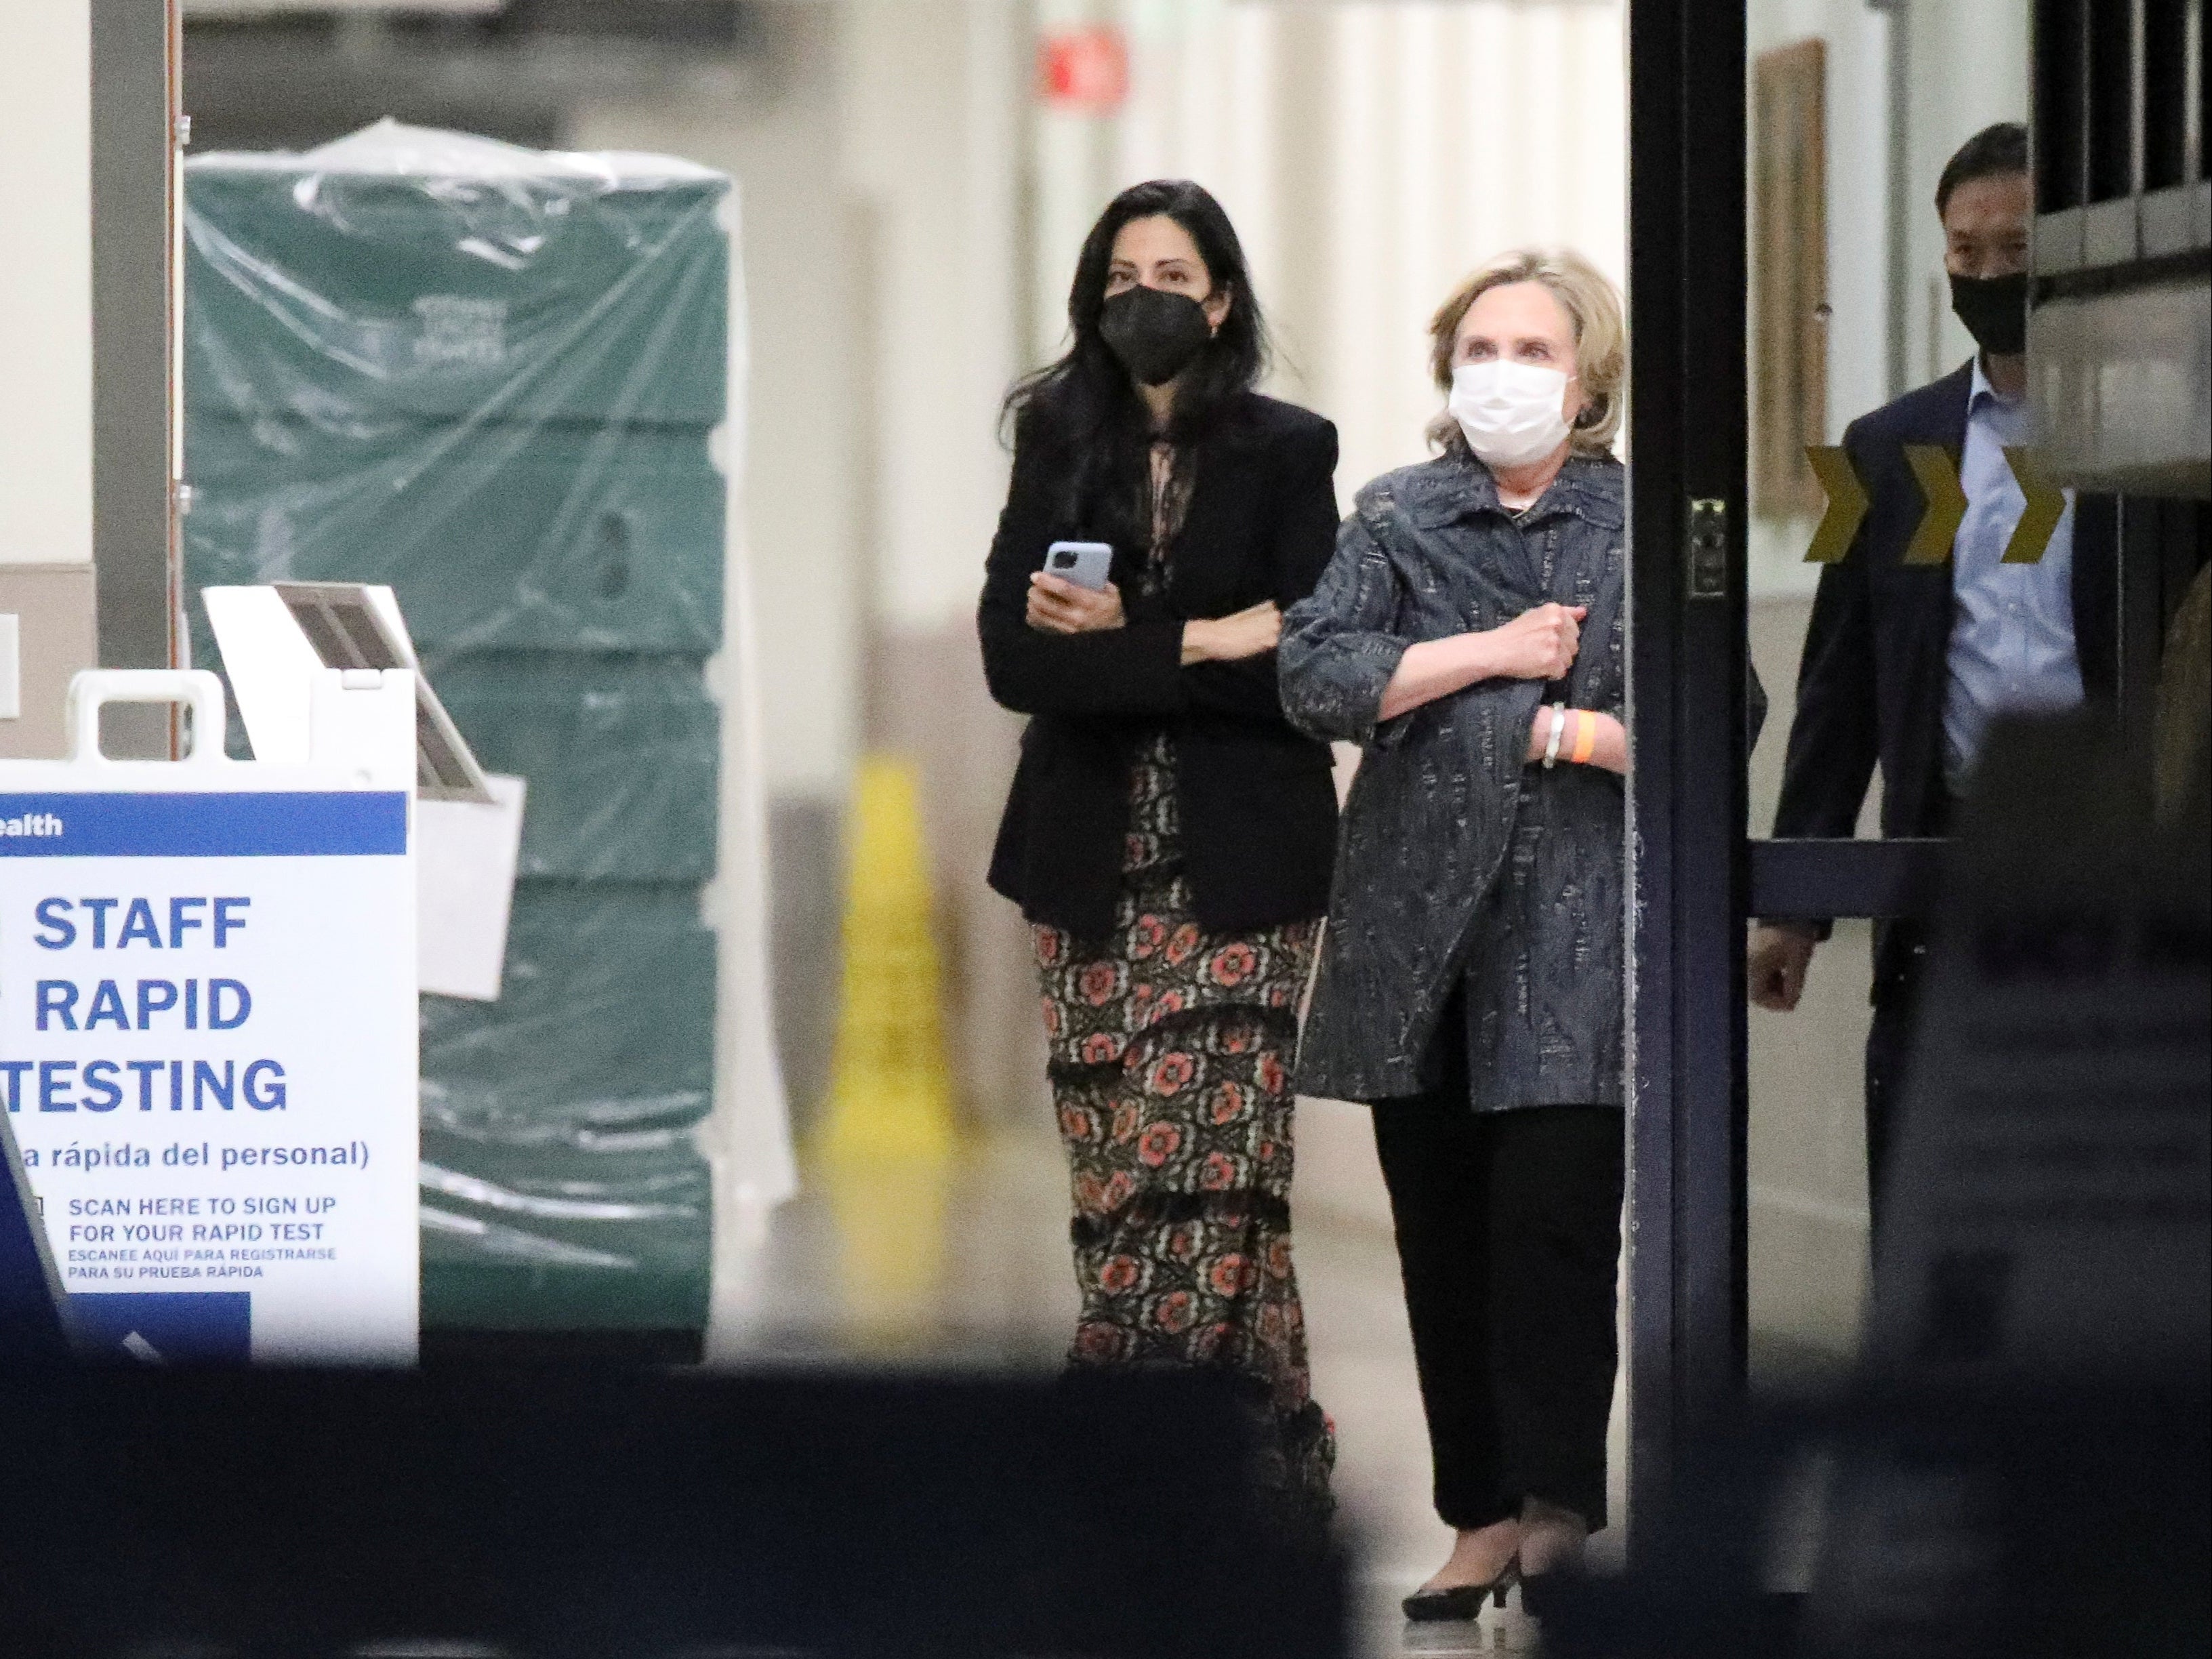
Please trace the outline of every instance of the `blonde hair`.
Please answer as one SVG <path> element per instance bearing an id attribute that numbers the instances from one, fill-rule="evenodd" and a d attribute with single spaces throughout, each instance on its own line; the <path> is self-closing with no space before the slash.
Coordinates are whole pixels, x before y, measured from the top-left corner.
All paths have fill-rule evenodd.
<path id="1" fill-rule="evenodd" d="M 1625 390 L 1626 327 L 1620 295 L 1612 282 L 1585 257 L 1571 249 L 1547 250 L 1523 248 L 1504 253 L 1486 263 L 1464 280 L 1440 306 L 1429 325 L 1431 371 L 1437 388 L 1448 393 L 1452 384 L 1452 357 L 1459 327 L 1474 303 L 1489 289 L 1523 282 L 1540 283 L 1557 298 L 1571 323 L 1577 348 L 1577 374 L 1587 404 L 1575 422 L 1569 442 L 1577 453 L 1607 453 L 1620 428 Z M 1439 447 L 1464 447 L 1465 440 L 1449 412 L 1430 422 L 1426 436 Z"/>

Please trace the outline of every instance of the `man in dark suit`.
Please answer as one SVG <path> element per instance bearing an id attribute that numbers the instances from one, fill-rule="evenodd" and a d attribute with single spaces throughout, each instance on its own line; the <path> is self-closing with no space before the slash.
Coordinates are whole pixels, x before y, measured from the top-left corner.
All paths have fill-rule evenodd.
<path id="1" fill-rule="evenodd" d="M 2110 503 L 2071 501 L 2037 562 L 2004 560 L 2026 501 L 2003 450 L 2034 442 L 2026 402 L 2026 286 L 2033 201 L 2025 128 L 2002 123 L 1975 135 L 1946 165 L 1936 191 L 1954 309 L 1978 343 L 1977 356 L 1948 375 L 1852 422 L 1843 441 L 1870 502 L 1848 553 L 1822 571 L 1805 642 L 1775 836 L 1851 837 L 1875 763 L 1882 769 L 1881 833 L 1887 838 L 1943 836 L 1990 719 L 2005 711 L 2064 708 L 2111 694 L 2116 670 L 2117 574 Z M 1908 919 L 1878 925 L 1865 1082 L 1870 1194 L 1885 1162 L 1926 951 L 1923 928 Z M 1789 921 L 1755 925 L 1748 945 L 1749 994 L 1764 1009 L 1794 1009 L 1826 923 Z M 1927 507 L 1905 453 L 1907 446 L 1936 446 L 1956 458 L 1966 507 L 1947 561 L 1907 564 L 1905 555 Z"/>

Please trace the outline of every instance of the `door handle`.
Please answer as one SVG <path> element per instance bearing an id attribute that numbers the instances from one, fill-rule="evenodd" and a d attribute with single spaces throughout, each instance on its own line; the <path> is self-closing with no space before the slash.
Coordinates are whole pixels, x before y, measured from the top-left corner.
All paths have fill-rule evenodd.
<path id="1" fill-rule="evenodd" d="M 1687 504 L 1686 544 L 1686 593 L 1691 599 L 1725 599 L 1728 593 L 1729 518 L 1727 501 L 1718 498 L 1692 498 Z"/>

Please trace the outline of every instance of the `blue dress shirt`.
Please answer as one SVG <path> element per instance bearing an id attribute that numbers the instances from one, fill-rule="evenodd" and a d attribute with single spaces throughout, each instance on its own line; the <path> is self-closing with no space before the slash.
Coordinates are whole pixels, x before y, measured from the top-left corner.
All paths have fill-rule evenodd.
<path id="1" fill-rule="evenodd" d="M 2002 713 L 2069 708 L 2083 701 L 2082 684 L 2076 655 L 2071 592 L 2074 516 L 2073 493 L 2039 562 L 2004 564 L 2003 555 L 2027 503 L 2002 450 L 2033 442 L 2033 416 L 2023 400 L 2007 399 L 1992 388 L 1978 355 L 1974 365 L 1960 480 L 1967 505 L 1953 547 L 1954 622 L 1949 641 L 1944 727 L 1945 777 L 1954 793 L 1960 791 L 1993 718 Z"/>

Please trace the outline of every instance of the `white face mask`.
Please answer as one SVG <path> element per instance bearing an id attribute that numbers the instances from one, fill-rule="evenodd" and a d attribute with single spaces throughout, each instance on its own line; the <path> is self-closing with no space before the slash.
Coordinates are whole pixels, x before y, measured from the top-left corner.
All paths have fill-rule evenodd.
<path id="1" fill-rule="evenodd" d="M 1477 458 L 1492 467 L 1514 468 L 1528 465 L 1549 457 L 1569 437 L 1571 428 L 1563 410 L 1571 377 L 1555 369 L 1499 359 L 1460 365 L 1455 371 L 1448 407 Z"/>

